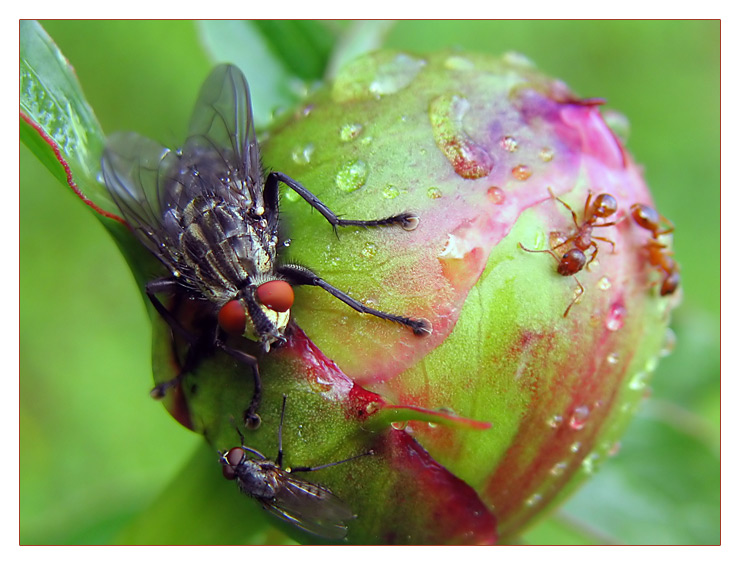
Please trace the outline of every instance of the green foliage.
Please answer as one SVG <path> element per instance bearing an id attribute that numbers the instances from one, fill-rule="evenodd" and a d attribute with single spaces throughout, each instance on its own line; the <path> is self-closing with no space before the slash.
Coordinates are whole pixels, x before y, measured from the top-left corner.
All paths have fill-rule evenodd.
<path id="1" fill-rule="evenodd" d="M 656 370 L 652 394 L 622 441 L 622 450 L 553 516 L 530 529 L 524 543 L 630 543 L 719 544 L 719 22 L 568 22 L 408 22 L 396 24 L 384 45 L 419 52 L 454 46 L 496 54 L 515 50 L 530 57 L 542 71 L 561 78 L 583 96 L 603 96 L 631 121 L 630 149 L 643 164 L 659 210 L 674 221 L 676 257 L 681 264 L 684 301 L 674 317 L 677 346 Z M 212 543 L 223 539 L 206 529 L 197 540 L 183 522 L 188 511 L 212 512 L 209 488 L 234 487 L 204 478 L 219 471 L 215 458 L 209 472 L 201 439 L 180 427 L 147 394 L 151 381 L 149 325 L 130 272 L 104 229 L 66 186 L 66 174 L 33 128 L 22 122 L 21 177 L 20 363 L 21 379 L 21 543 L 49 544 L 132 543 Z M 50 111 L 56 125 L 47 132 L 59 142 L 58 131 L 72 142 L 66 155 L 78 185 L 104 205 L 105 193 L 94 179 L 103 137 L 90 105 L 107 132 L 130 128 L 169 144 L 181 139 L 197 89 L 214 61 L 230 60 L 241 65 L 251 82 L 258 125 L 266 125 L 276 107 L 291 108 L 310 84 L 366 46 L 378 45 L 387 24 L 332 24 L 309 22 L 230 23 L 227 31 L 217 22 L 147 22 L 55 21 L 42 24 L 75 68 L 76 79 L 39 26 L 28 21 L 21 24 L 21 110 L 42 123 L 47 100 L 70 102 Z M 278 543 L 282 538 L 254 537 L 245 521 L 244 543 Z M 152 532 L 160 524 L 172 523 L 164 537 L 152 537 Z M 51 478 L 47 464 L 50 453 L 55 463 Z"/>

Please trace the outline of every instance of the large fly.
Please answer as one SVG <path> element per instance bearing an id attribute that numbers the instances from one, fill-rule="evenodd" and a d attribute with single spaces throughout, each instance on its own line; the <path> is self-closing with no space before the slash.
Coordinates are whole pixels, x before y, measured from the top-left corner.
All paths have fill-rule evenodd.
<path id="1" fill-rule="evenodd" d="M 374 453 L 370 451 L 339 461 L 312 467 L 303 467 L 283 468 L 282 432 L 286 401 L 284 394 L 278 433 L 278 454 L 275 461 L 270 461 L 258 451 L 245 446 L 242 434 L 237 428 L 241 441 L 241 446 L 232 448 L 221 454 L 222 471 L 225 478 L 236 482 L 240 491 L 258 500 L 264 508 L 281 519 L 307 532 L 330 539 L 343 539 L 348 531 L 345 522 L 354 518 L 354 514 L 347 504 L 325 487 L 296 477 L 293 473 L 315 471 L 350 461 Z"/>
<path id="2" fill-rule="evenodd" d="M 278 235 L 279 182 L 285 184 L 325 217 L 334 228 L 345 226 L 397 226 L 413 231 L 420 221 L 414 214 L 404 213 L 378 220 L 351 220 L 340 218 L 301 184 L 281 172 L 263 173 L 255 132 L 247 81 L 239 69 L 231 64 L 214 68 L 202 87 L 190 121 L 188 135 L 181 150 L 172 150 L 135 133 L 116 133 L 109 138 L 101 163 L 105 184 L 137 239 L 167 268 L 169 274 L 146 284 L 146 294 L 168 325 L 191 345 L 181 372 L 173 379 L 155 386 L 151 395 L 160 398 L 198 364 L 205 351 L 220 349 L 251 368 L 254 382 L 254 393 L 244 415 L 246 425 L 257 427 L 262 388 L 257 358 L 226 344 L 224 335 L 237 334 L 260 343 L 264 351 L 283 343 L 293 301 L 293 285 L 316 285 L 356 310 L 407 326 L 418 336 L 432 333 L 429 321 L 396 315 L 370 308 L 322 279 L 304 266 L 277 263 Z M 156 296 L 161 293 L 180 293 L 209 302 L 213 311 L 208 328 L 199 328 L 197 336 L 187 330 Z"/>

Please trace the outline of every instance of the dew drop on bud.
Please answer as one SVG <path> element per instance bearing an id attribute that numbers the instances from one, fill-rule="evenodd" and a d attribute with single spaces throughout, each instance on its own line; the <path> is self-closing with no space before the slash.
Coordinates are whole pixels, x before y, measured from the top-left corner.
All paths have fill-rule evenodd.
<path id="1" fill-rule="evenodd" d="M 550 475 L 557 477 L 562 475 L 567 468 L 568 464 L 564 460 L 555 464 L 550 470 Z"/>
<path id="2" fill-rule="evenodd" d="M 539 155 L 540 160 L 544 162 L 548 162 L 552 161 L 554 157 L 554 153 L 553 150 L 548 147 L 545 147 L 540 150 Z"/>
<path id="3" fill-rule="evenodd" d="M 571 417 L 569 424 L 570 428 L 574 430 L 582 430 L 589 415 L 590 411 L 587 406 L 580 406 L 575 408 Z"/>
<path id="4" fill-rule="evenodd" d="M 363 161 L 359 160 L 354 160 L 345 164 L 337 173 L 335 179 L 336 184 L 339 189 L 345 192 L 352 192 L 359 189 L 365 184 L 369 171 L 367 164 Z"/>
<path id="5" fill-rule="evenodd" d="M 620 304 L 615 304 L 611 306 L 611 307 L 605 323 L 606 328 L 610 331 L 617 331 L 623 327 L 624 323 L 624 318 L 626 314 L 626 309 Z"/>
<path id="6" fill-rule="evenodd" d="M 610 289 L 612 285 L 611 281 L 608 277 L 604 276 L 605 277 L 601 277 L 597 283 L 597 287 L 601 290 L 608 290 Z"/>
<path id="7" fill-rule="evenodd" d="M 515 179 L 520 181 L 524 181 L 528 179 L 532 176 L 532 170 L 526 165 L 521 164 L 514 167 L 511 172 Z"/>
<path id="8" fill-rule="evenodd" d="M 563 419 L 561 415 L 553 415 L 552 417 L 548 419 L 547 424 L 550 428 L 555 429 L 559 427 L 562 423 Z"/>
<path id="9" fill-rule="evenodd" d="M 361 133 L 363 128 L 361 124 L 346 124 L 340 128 L 340 139 L 345 142 L 347 142 L 357 138 Z"/>
<path id="10" fill-rule="evenodd" d="M 427 191 L 427 196 L 431 199 L 438 199 L 442 197 L 442 193 L 439 188 L 435 187 L 430 187 Z"/>
<path id="11" fill-rule="evenodd" d="M 671 328 L 667 328 L 666 331 L 663 344 L 659 354 L 661 357 L 665 357 L 671 354 L 675 347 L 677 339 L 675 332 Z"/>
<path id="12" fill-rule="evenodd" d="M 491 186 L 487 191 L 487 196 L 488 200 L 494 204 L 499 205 L 503 204 L 505 200 L 505 196 L 504 191 L 500 188 L 496 186 Z"/>
<path id="13" fill-rule="evenodd" d="M 503 149 L 509 152 L 515 152 L 518 148 L 518 143 L 513 137 L 509 136 L 504 136 L 501 141 L 501 145 Z"/>
<path id="14" fill-rule="evenodd" d="M 314 150 L 314 146 L 311 142 L 305 146 L 301 147 L 295 147 L 292 152 L 292 160 L 297 164 L 305 165 L 310 163 L 311 159 Z"/>

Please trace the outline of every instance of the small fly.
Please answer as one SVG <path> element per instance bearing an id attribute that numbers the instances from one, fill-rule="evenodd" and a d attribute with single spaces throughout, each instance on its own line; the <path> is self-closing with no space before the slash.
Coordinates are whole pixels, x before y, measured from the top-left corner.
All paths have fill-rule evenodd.
<path id="1" fill-rule="evenodd" d="M 281 519 L 305 531 L 318 536 L 331 539 L 343 539 L 348 531 L 345 522 L 356 517 L 348 506 L 328 489 L 319 485 L 295 477 L 293 473 L 314 471 L 337 465 L 364 456 L 373 454 L 372 450 L 340 461 L 313 467 L 303 467 L 283 468 L 282 430 L 286 403 L 286 397 L 284 394 L 278 434 L 278 454 L 275 461 L 271 461 L 259 452 L 244 445 L 244 437 L 237 428 L 241 441 L 241 446 L 232 448 L 222 454 L 220 460 L 224 477 L 229 480 L 235 480 L 240 491 L 258 500 L 264 508 Z"/>
<path id="2" fill-rule="evenodd" d="M 172 150 L 132 132 L 111 135 L 101 161 L 104 182 L 137 239 L 164 264 L 170 274 L 146 284 L 146 294 L 165 321 L 191 345 L 182 369 L 175 379 L 157 385 L 151 395 L 160 399 L 209 353 L 219 349 L 252 368 L 254 393 L 243 418 L 250 428 L 259 425 L 258 411 L 262 386 L 256 357 L 226 345 L 226 335 L 239 335 L 259 343 L 265 352 L 283 343 L 293 301 L 293 285 L 311 285 L 320 287 L 358 311 L 407 326 L 418 336 L 432 333 L 429 321 L 391 314 L 368 307 L 333 286 L 304 266 L 278 263 L 279 234 L 279 183 L 285 184 L 325 217 L 334 229 L 341 226 L 400 226 L 408 231 L 416 228 L 420 219 L 410 212 L 375 220 L 343 220 L 298 182 L 280 172 L 263 173 L 255 132 L 247 81 L 239 69 L 230 64 L 215 67 L 202 87 L 189 124 L 189 133 L 181 150 Z M 197 336 L 188 331 L 156 296 L 161 293 L 173 295 L 181 293 L 210 305 L 210 321 Z"/>

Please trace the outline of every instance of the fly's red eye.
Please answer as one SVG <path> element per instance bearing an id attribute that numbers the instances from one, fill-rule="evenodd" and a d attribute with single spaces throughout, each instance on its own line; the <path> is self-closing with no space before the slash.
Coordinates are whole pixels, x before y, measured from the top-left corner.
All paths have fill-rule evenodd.
<path id="1" fill-rule="evenodd" d="M 236 447 L 229 450 L 222 458 L 222 468 L 223 476 L 228 480 L 235 480 L 237 476 L 236 467 L 243 461 L 245 454 L 244 449 Z"/>
<path id="2" fill-rule="evenodd" d="M 293 304 L 294 300 L 294 293 L 290 284 L 285 281 L 279 280 L 272 280 L 259 286 L 256 291 L 258 300 L 267 307 L 277 312 L 285 312 L 289 310 Z"/>
<path id="3" fill-rule="evenodd" d="M 234 335 L 243 335 L 246 325 L 246 314 L 244 306 L 237 300 L 231 300 L 220 309 L 218 315 L 218 322 L 222 329 L 228 333 Z"/>

